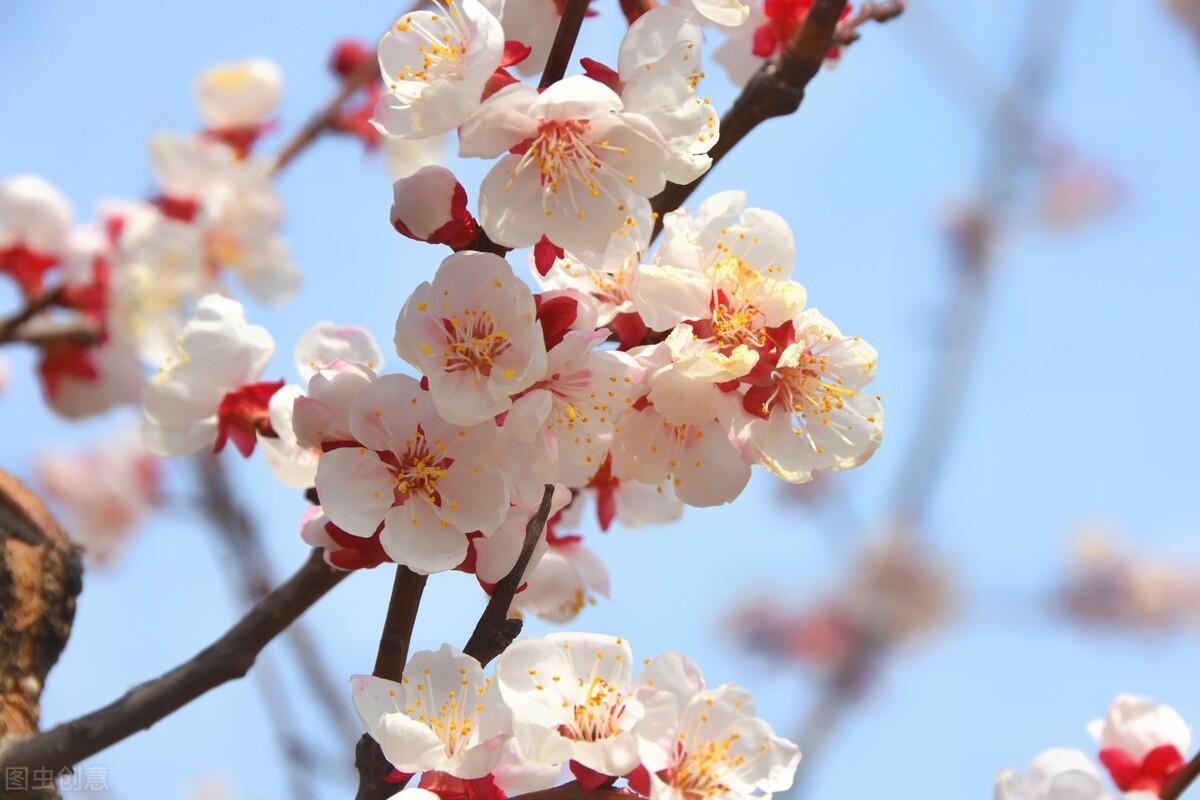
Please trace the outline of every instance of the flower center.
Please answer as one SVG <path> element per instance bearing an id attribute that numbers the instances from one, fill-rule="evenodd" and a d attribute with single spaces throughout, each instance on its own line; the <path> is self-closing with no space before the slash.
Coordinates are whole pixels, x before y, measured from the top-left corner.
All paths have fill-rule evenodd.
<path id="1" fill-rule="evenodd" d="M 735 732 L 721 741 L 706 741 L 685 750 L 683 741 L 676 742 L 675 752 L 675 766 L 667 769 L 660 777 L 683 795 L 686 800 L 703 800 L 728 793 L 729 787 L 722 781 L 726 774 L 745 762 L 744 755 L 731 756 L 730 751 L 739 737 Z"/>
<path id="2" fill-rule="evenodd" d="M 574 740 L 591 742 L 603 740 L 621 732 L 621 721 L 626 709 L 622 693 L 601 677 L 595 676 L 586 685 L 582 679 L 578 680 L 579 693 L 572 707 L 572 722 L 560 726 L 560 733 Z"/>
<path id="3" fill-rule="evenodd" d="M 458 316 L 442 320 L 446 335 L 446 348 L 443 352 L 444 370 L 448 372 L 471 370 L 488 377 L 497 358 L 512 347 L 506 331 L 497 331 L 495 321 L 487 310 L 466 309 L 463 313 L 464 320 Z"/>
<path id="4" fill-rule="evenodd" d="M 435 505 L 440 505 L 440 497 L 437 492 L 438 480 L 443 477 L 451 462 L 440 453 L 443 449 L 438 443 L 430 444 L 419 427 L 413 438 L 406 441 L 404 453 L 394 455 L 394 463 L 388 464 L 392 472 L 397 503 L 402 504 L 414 495 L 418 496 Z"/>
<path id="5" fill-rule="evenodd" d="M 407 676 L 402 679 L 407 691 L 405 714 L 428 726 L 443 742 L 447 755 L 452 756 L 459 754 L 469 747 L 480 715 L 485 709 L 482 699 L 490 688 L 491 679 L 485 679 L 485 684 L 472 690 L 465 668 L 459 668 L 460 679 L 458 687 L 447 691 L 444 698 L 434 696 L 431 684 L 431 670 L 426 668 L 422 681 L 412 684 Z"/>
<path id="6" fill-rule="evenodd" d="M 441 78 L 453 80 L 463 77 L 463 62 L 468 48 L 469 34 L 462 23 L 454 0 L 447 0 L 448 9 L 436 0 L 432 2 L 442 14 L 433 14 L 426 20 L 420 19 L 413 14 L 408 14 L 394 25 L 396 30 L 403 33 L 415 33 L 423 41 L 416 47 L 422 59 L 420 66 L 406 64 L 393 78 L 397 80 L 427 82 Z"/>

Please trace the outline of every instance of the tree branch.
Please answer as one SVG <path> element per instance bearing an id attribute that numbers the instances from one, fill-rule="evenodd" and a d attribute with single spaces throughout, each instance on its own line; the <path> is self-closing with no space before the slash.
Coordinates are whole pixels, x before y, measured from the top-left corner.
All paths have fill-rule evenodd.
<path id="1" fill-rule="evenodd" d="M 818 72 L 833 41 L 846 0 L 815 0 L 804 23 L 794 34 L 786 51 L 777 59 L 765 62 L 743 89 L 731 108 L 721 119 L 719 139 L 709 153 L 713 167 L 753 129 L 766 120 L 795 113 L 803 100 L 806 86 Z M 670 184 L 651 201 L 652 209 L 658 216 L 655 221 L 654 236 L 661 232 L 663 215 L 681 206 L 700 184 L 704 175 L 688 185 Z"/>
<path id="2" fill-rule="evenodd" d="M 338 90 L 330 100 L 310 118 L 308 122 L 295 133 L 281 149 L 272 168 L 272 173 L 277 174 L 283 170 L 301 153 L 311 145 L 326 131 L 331 128 L 347 101 L 374 78 L 379 76 L 379 66 L 376 58 L 368 58 L 352 73 L 344 79 Z"/>
<path id="3" fill-rule="evenodd" d="M 391 596 L 381 636 L 373 676 L 400 682 L 407 660 L 415 621 L 427 579 L 426 575 L 419 575 L 402 565 L 397 565 Z M 387 781 L 393 769 L 382 752 L 377 742 L 367 734 L 363 734 L 357 743 L 354 762 L 359 776 L 359 785 L 355 800 L 385 800 L 404 787 Z"/>
<path id="4" fill-rule="evenodd" d="M 525 539 L 517 560 L 510 572 L 497 584 L 469 640 L 463 649 L 464 653 L 475 658 L 484 666 L 507 648 L 520 632 L 520 620 L 508 620 L 508 613 L 512 602 L 550 515 L 550 510 L 554 487 L 547 483 L 539 508 L 527 524 Z"/>
<path id="5" fill-rule="evenodd" d="M 1160 796 L 1160 800 L 1177 800 L 1196 779 L 1200 774 L 1200 753 L 1197 753 L 1167 785 Z"/>
<path id="6" fill-rule="evenodd" d="M 326 565 L 320 552 L 314 550 L 305 563 L 291 578 L 270 593 L 218 640 L 195 656 L 167 673 L 137 686 L 109 705 L 0 750 L 0 770 L 7 768 L 49 769 L 58 772 L 154 724 L 208 691 L 245 675 L 261 650 L 347 575 Z"/>
<path id="7" fill-rule="evenodd" d="M 556 33 L 539 85 L 539 89 L 544 89 L 563 78 L 568 65 L 588 7 L 588 0 L 566 0 L 563 12 Z"/>

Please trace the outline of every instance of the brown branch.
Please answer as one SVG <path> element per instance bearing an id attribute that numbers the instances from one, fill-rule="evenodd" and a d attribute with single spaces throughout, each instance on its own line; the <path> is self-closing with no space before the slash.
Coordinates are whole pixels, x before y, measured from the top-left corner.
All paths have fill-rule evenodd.
<path id="1" fill-rule="evenodd" d="M 539 85 L 539 89 L 544 89 L 563 78 L 567 68 L 588 7 L 588 0 L 566 0 L 556 33 Z"/>
<path id="2" fill-rule="evenodd" d="M 630 800 L 637 797 L 629 792 L 623 790 L 608 788 L 601 788 L 590 790 L 585 789 L 576 782 L 572 781 L 568 783 L 548 789 L 512 796 L 508 800 Z"/>
<path id="3" fill-rule="evenodd" d="M 421 599 L 427 580 L 427 575 L 419 575 L 402 565 L 397 565 L 391 596 L 381 636 L 373 676 L 400 682 L 406 664 L 413 630 Z M 386 800 L 404 787 L 387 781 L 393 769 L 376 742 L 367 734 L 363 734 L 357 743 L 354 762 L 359 776 L 359 785 L 355 800 Z"/>
<path id="4" fill-rule="evenodd" d="M 885 23 L 901 15 L 906 9 L 906 0 L 885 0 L 881 2 L 866 1 L 858 9 L 852 16 L 842 21 L 838 25 L 834 35 L 834 43 L 843 46 L 849 45 L 857 41 L 862 35 L 857 29 L 868 22 Z"/>
<path id="5" fill-rule="evenodd" d="M 44 292 L 35 297 L 28 299 L 22 308 L 9 317 L 0 322 L 0 343 L 5 343 L 14 340 L 20 328 L 33 317 L 59 302 L 62 294 L 61 288 Z"/>
<path id="6" fill-rule="evenodd" d="M 1200 753 L 1197 753 L 1167 785 L 1160 796 L 1160 800 L 1177 800 L 1196 779 L 1200 774 Z"/>
<path id="7" fill-rule="evenodd" d="M 475 658 L 484 666 L 507 648 L 520 632 L 520 620 L 508 620 L 508 614 L 513 599 L 521 583 L 533 553 L 549 518 L 554 486 L 547 484 L 539 508 L 527 524 L 524 542 L 517 560 L 510 572 L 495 586 L 488 603 L 463 651 Z"/>
<path id="8" fill-rule="evenodd" d="M 0 769 L 15 768 L 59 770 L 70 767 L 141 730 L 146 729 L 208 691 L 245 675 L 252 666 L 259 652 L 347 575 L 326 565 L 320 552 L 314 550 L 305 563 L 289 580 L 271 592 L 217 641 L 184 663 L 161 676 L 137 686 L 109 705 L 0 750 Z"/>
<path id="9" fill-rule="evenodd" d="M 380 641 L 373 675 L 395 681 L 400 681 L 407 660 L 416 616 L 427 579 L 427 575 L 419 575 L 402 565 L 397 565 L 390 601 Z"/>
<path id="10" fill-rule="evenodd" d="M 795 113 L 803 100 L 806 87 L 820 69 L 833 40 L 846 0 L 815 0 L 804 23 L 794 34 L 786 51 L 777 59 L 765 62 L 746 85 L 728 112 L 721 118 L 719 139 L 709 153 L 713 167 L 752 130 L 766 120 Z M 654 236 L 661 232 L 663 215 L 680 207 L 701 183 L 703 176 L 689 184 L 683 185 L 669 183 L 664 190 L 650 201 L 656 215 Z"/>
<path id="11" fill-rule="evenodd" d="M 281 149 L 276 158 L 271 172 L 277 174 L 287 167 L 296 157 L 316 141 L 323 133 L 332 128 L 344 106 L 354 94 L 369 84 L 372 79 L 379 77 L 379 65 L 375 58 L 367 58 L 357 69 L 344 79 L 338 90 L 322 108 L 310 118 L 308 122 L 295 133 Z"/>

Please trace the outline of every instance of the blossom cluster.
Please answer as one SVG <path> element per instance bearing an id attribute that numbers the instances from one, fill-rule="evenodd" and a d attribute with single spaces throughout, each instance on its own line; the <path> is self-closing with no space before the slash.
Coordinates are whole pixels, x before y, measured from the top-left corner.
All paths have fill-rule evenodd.
<path id="1" fill-rule="evenodd" d="M 270 181 L 273 160 L 250 154 L 257 139 L 269 129 L 282 91 L 282 74 L 272 62 L 255 59 L 208 68 L 196 80 L 195 93 L 204 128 L 197 134 L 155 133 L 148 149 L 155 189 L 146 200 L 103 200 L 94 221 L 76 225 L 68 201 L 56 188 L 37 176 L 20 176 L 0 181 L 0 272 L 10 276 L 28 303 L 40 303 L 48 309 L 32 318 L 21 331 L 41 343 L 40 373 L 47 400 L 54 409 L 70 418 L 91 415 L 138 399 L 143 366 L 157 363 L 171 349 L 186 315 L 201 295 L 226 290 L 226 278 L 233 276 L 259 301 L 278 302 L 287 299 L 299 285 L 299 274 L 280 232 L 282 205 Z"/>
<path id="2" fill-rule="evenodd" d="M 1183 768 L 1191 745 L 1192 734 L 1189 726 L 1175 710 L 1145 697 L 1121 694 L 1114 701 L 1105 717 L 1090 724 L 1087 728 L 1098 744 L 1098 757 L 1117 792 L 1107 786 L 1100 769 L 1084 751 L 1068 748 L 1052 748 L 1038 755 L 1025 772 L 1009 769 L 1001 770 L 996 777 L 995 799 L 1001 800 L 1152 800 L 1159 797 Z"/>
<path id="3" fill-rule="evenodd" d="M 758 798 L 789 788 L 801 754 L 795 744 L 779 736 L 756 715 L 753 697 L 732 683 L 708 689 L 700 669 L 686 656 L 671 652 L 645 661 L 640 674 L 634 678 L 633 651 L 624 639 L 592 634 L 563 633 L 517 641 L 503 653 L 492 676 L 487 676 L 477 660 L 445 644 L 439 651 L 413 654 L 399 683 L 366 675 L 353 678 L 353 699 L 362 723 L 398 774 L 393 777 L 399 785 L 421 772 L 419 787 L 438 795 L 469 785 L 471 797 L 495 798 L 553 787 L 568 770 L 585 790 L 626 780 L 629 792 L 649 798 Z M 406 789 L 405 800 L 420 800 Z"/>

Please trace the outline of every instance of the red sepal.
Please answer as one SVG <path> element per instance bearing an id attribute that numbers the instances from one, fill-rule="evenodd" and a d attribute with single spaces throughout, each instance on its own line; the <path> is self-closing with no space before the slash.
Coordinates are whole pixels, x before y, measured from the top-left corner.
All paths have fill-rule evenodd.
<path id="1" fill-rule="evenodd" d="M 46 396 L 51 400 L 57 398 L 63 378 L 68 376 L 87 381 L 96 381 L 100 375 L 91 357 L 91 348 L 86 345 L 68 341 L 53 344 L 43 348 L 38 368 Z"/>
<path id="2" fill-rule="evenodd" d="M 587 487 L 596 490 L 596 508 L 599 525 L 602 531 L 607 531 L 615 517 L 616 511 L 615 491 L 621 481 L 612 474 L 612 458 L 610 452 L 601 466 L 589 480 Z"/>
<path id="3" fill-rule="evenodd" d="M 545 347 L 548 351 L 561 342 L 576 320 L 579 308 L 578 302 L 570 296 L 562 295 L 546 299 L 543 294 L 534 295 L 537 319 L 542 328 Z"/>
<path id="4" fill-rule="evenodd" d="M 503 54 L 499 66 L 502 68 L 510 67 L 520 63 L 526 59 L 531 53 L 531 47 L 517 40 L 506 40 L 504 46 Z"/>
<path id="5" fill-rule="evenodd" d="M 603 787 L 610 786 L 615 782 L 616 777 L 600 773 L 572 759 L 569 763 L 569 768 L 581 787 L 586 791 L 591 791 Z"/>
<path id="6" fill-rule="evenodd" d="M 477 779 L 461 779 L 442 772 L 433 771 L 423 773 L 418 786 L 436 794 L 443 800 L 506 800 L 507 796 L 495 783 L 494 778 L 489 774 Z"/>
<path id="7" fill-rule="evenodd" d="M 481 102 L 487 99 L 504 88 L 519 81 L 504 68 L 497 68 L 489 78 L 485 85 L 481 98 Z"/>
<path id="8" fill-rule="evenodd" d="M 629 786 L 633 791 L 644 796 L 649 796 L 650 792 L 650 774 L 644 765 L 640 765 L 631 772 L 625 776 Z"/>
<path id="9" fill-rule="evenodd" d="M 604 85 L 619 94 L 621 90 L 621 83 L 619 73 L 601 62 L 584 56 L 579 60 L 586 76 Z"/>
<path id="10" fill-rule="evenodd" d="M 1109 772 L 1115 785 L 1124 792 L 1143 791 L 1159 794 L 1184 765 L 1183 756 L 1173 744 L 1163 744 L 1148 752 L 1139 763 L 1125 751 L 1117 748 L 1105 748 L 1100 751 L 1099 758 Z"/>
<path id="11" fill-rule="evenodd" d="M 231 439 L 238 450 L 245 458 L 253 453 L 258 432 L 268 436 L 276 435 L 270 424 L 268 405 L 270 399 L 284 384 L 284 379 L 273 382 L 262 382 L 243 386 L 225 395 L 218 409 L 218 427 L 217 438 L 213 449 L 214 453 L 222 451 L 227 441 Z"/>
<path id="12" fill-rule="evenodd" d="M 200 203 L 192 198 L 182 198 L 163 195 L 150 200 L 152 204 L 165 216 L 170 219 L 187 223 L 193 223 L 200 209 Z"/>
<path id="13" fill-rule="evenodd" d="M 608 325 L 618 336 L 620 350 L 628 350 L 641 344 L 649 331 L 648 327 L 637 312 L 626 312 L 615 316 Z"/>
<path id="14" fill-rule="evenodd" d="M 545 276 L 553 266 L 556 258 L 563 258 L 565 254 L 564 249 L 556 245 L 543 235 L 534 246 L 534 259 L 536 268 L 540 276 Z"/>
<path id="15" fill-rule="evenodd" d="M 17 284 L 25 298 L 31 298 L 41 293 L 43 287 L 45 273 L 58 264 L 58 257 L 34 251 L 20 245 L 4 249 L 0 249 L 0 271 L 9 274 Z"/>

